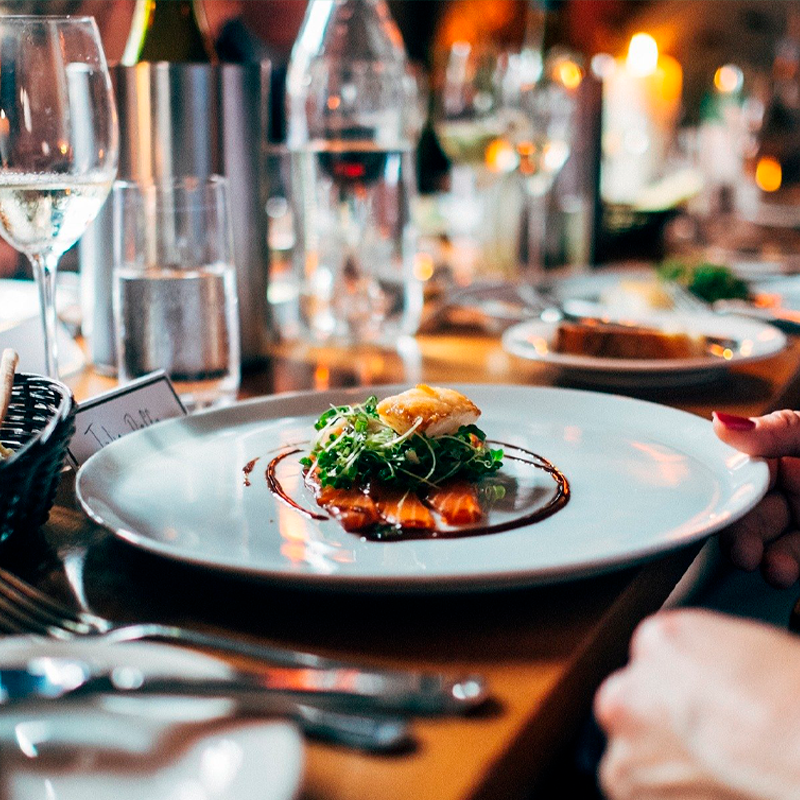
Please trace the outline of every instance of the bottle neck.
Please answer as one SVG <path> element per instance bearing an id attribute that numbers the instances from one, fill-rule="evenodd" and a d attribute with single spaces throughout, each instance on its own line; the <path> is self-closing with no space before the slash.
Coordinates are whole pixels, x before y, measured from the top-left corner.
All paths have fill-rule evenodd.
<path id="1" fill-rule="evenodd" d="M 136 0 L 130 33 L 121 62 L 125 67 L 144 61 L 156 62 L 161 61 L 199 63 L 215 63 L 217 59 L 207 27 L 203 8 L 194 0 Z"/>

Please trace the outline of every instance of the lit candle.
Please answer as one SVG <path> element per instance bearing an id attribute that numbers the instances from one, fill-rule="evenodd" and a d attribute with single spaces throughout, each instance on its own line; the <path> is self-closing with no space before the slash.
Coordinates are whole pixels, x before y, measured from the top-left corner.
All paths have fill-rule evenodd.
<path id="1" fill-rule="evenodd" d="M 682 70 L 675 58 L 659 54 L 657 44 L 651 36 L 641 33 L 632 37 L 626 58 L 602 62 L 604 83 L 602 196 L 606 201 L 633 205 L 644 189 L 658 179 L 678 121 L 682 89 Z"/>

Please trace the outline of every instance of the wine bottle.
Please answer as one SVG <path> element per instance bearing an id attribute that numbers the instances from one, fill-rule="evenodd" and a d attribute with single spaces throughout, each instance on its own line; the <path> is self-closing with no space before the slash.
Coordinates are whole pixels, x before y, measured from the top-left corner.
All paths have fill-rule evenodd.
<path id="1" fill-rule="evenodd" d="M 208 30 L 202 6 L 195 0 L 136 0 L 131 28 L 121 62 L 126 67 L 143 61 L 152 62 L 162 61 L 200 63 L 215 63 L 217 59 Z"/>
<path id="2" fill-rule="evenodd" d="M 286 73 L 287 144 L 292 164 L 294 213 L 297 241 L 293 253 L 294 267 L 293 282 L 299 298 L 297 335 L 313 340 L 395 345 L 401 335 L 415 333 L 422 309 L 422 283 L 414 270 L 415 236 L 411 208 L 416 190 L 414 155 L 419 129 L 417 84 L 411 75 L 403 42 L 385 0 L 311 0 Z"/>
<path id="3" fill-rule="evenodd" d="M 765 111 L 756 165 L 756 182 L 760 189 L 770 194 L 782 190 L 782 197 L 789 190 L 796 195 L 800 189 L 800 13 L 795 9 L 787 9 L 787 32 L 777 43 L 773 62 L 772 95 Z"/>

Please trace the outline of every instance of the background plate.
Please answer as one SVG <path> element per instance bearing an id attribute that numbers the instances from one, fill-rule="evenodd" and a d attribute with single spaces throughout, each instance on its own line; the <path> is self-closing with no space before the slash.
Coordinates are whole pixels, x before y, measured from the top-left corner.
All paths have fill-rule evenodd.
<path id="1" fill-rule="evenodd" d="M 716 439 L 708 420 L 648 402 L 584 391 L 514 386 L 457 386 L 484 411 L 479 424 L 490 438 L 528 448 L 553 462 L 567 476 L 573 493 L 567 506 L 552 516 L 525 528 L 470 538 L 375 543 L 346 532 L 334 521 L 315 522 L 305 518 L 272 496 L 263 477 L 268 460 L 283 446 L 308 439 L 315 418 L 332 403 L 359 402 L 373 392 L 382 398 L 406 387 L 391 386 L 277 396 L 161 423 L 115 441 L 88 460 L 78 474 L 78 499 L 90 516 L 136 547 L 185 562 L 306 587 L 414 591 L 486 588 L 537 584 L 578 577 L 628 565 L 701 539 L 744 514 L 765 494 L 768 480 L 767 464 L 736 452 Z M 261 458 L 251 475 L 252 486 L 244 486 L 243 467 L 253 458 Z"/>
<path id="2" fill-rule="evenodd" d="M 729 360 L 714 356 L 686 359 L 633 359 L 607 358 L 555 352 L 550 347 L 558 324 L 537 319 L 521 323 L 508 329 L 502 339 L 504 349 L 520 357 L 548 364 L 583 382 L 606 386 L 644 388 L 678 386 L 707 382 L 719 376 L 732 366 L 773 356 L 783 350 L 787 344 L 786 336 L 778 328 L 763 322 L 732 315 L 669 311 L 625 316 L 624 321 L 667 331 L 679 331 L 694 335 L 700 334 L 734 340 L 738 343 Z M 573 303 L 569 310 L 591 315 L 602 313 L 602 308 L 589 303 Z"/>

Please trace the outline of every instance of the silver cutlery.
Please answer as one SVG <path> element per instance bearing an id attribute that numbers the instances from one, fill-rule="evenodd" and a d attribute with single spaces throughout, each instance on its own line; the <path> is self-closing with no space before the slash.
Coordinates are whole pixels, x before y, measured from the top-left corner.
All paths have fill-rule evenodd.
<path id="1" fill-rule="evenodd" d="M 675 309 L 683 312 L 729 315 L 741 316 L 771 324 L 790 334 L 800 333 L 800 313 L 790 309 L 761 307 L 754 305 L 751 301 L 740 299 L 722 299 L 709 303 L 698 297 L 681 285 L 673 282 L 664 285 L 672 300 Z"/>
<path id="2" fill-rule="evenodd" d="M 0 568 L 0 631 L 13 634 L 32 633 L 65 640 L 89 637 L 110 642 L 120 642 L 152 639 L 168 643 L 241 655 L 293 671 L 292 675 L 285 674 L 280 680 L 306 681 L 304 691 L 309 695 L 337 691 L 354 703 L 383 710 L 413 714 L 459 713 L 468 711 L 483 703 L 487 696 L 485 681 L 479 676 L 448 677 L 440 673 L 367 668 L 277 646 L 255 643 L 181 627 L 151 623 L 118 624 L 88 612 L 72 610 L 5 570 Z M 278 681 L 278 670 L 272 670 L 273 680 Z"/>
<path id="3" fill-rule="evenodd" d="M 393 751 L 405 747 L 410 739 L 408 721 L 398 716 L 362 714 L 355 710 L 344 711 L 304 703 L 302 693 L 276 691 L 274 685 L 250 675 L 236 675 L 230 678 L 173 678 L 148 676 L 136 667 L 122 666 L 100 671 L 79 660 L 57 657 L 36 657 L 23 666 L 0 668 L 0 713 L 38 710 L 55 700 L 77 700 L 112 694 L 144 698 L 161 697 L 219 698 L 234 702 L 238 715 L 277 716 L 293 719 L 307 735 L 338 744 L 373 752 Z M 342 698 L 334 694 L 329 699 L 338 700 Z"/>
<path id="4" fill-rule="evenodd" d="M 185 677 L 179 679 L 148 676 L 133 666 L 120 666 L 110 670 L 96 671 L 84 662 L 60 657 L 47 657 L 33 660 L 48 667 L 40 670 L 0 670 L 0 705 L 21 698 L 51 698 L 110 692 L 125 692 L 131 694 L 189 695 L 199 697 L 228 697 L 259 710 L 265 702 L 267 710 L 271 707 L 272 695 L 282 695 L 295 701 L 351 711 L 374 711 L 422 715 L 440 713 L 442 708 L 429 704 L 429 698 L 411 694 L 395 694 L 382 677 L 349 668 L 322 669 L 263 667 L 256 672 L 232 670 L 228 676 L 214 679 Z M 463 692 L 478 696 L 482 687 L 464 682 Z"/>

